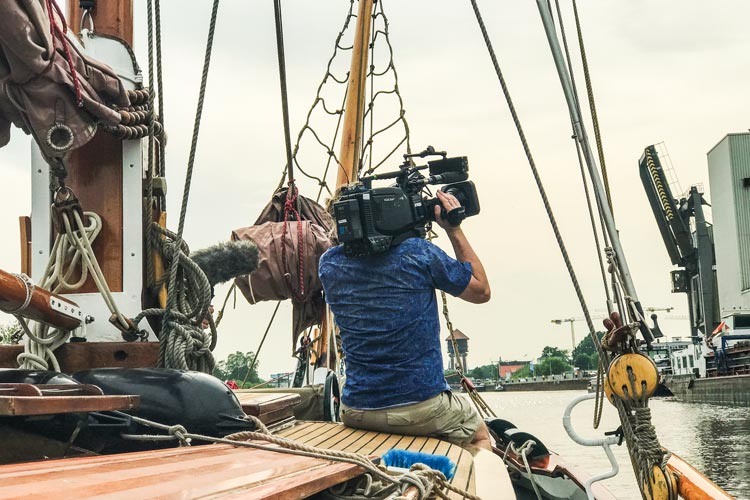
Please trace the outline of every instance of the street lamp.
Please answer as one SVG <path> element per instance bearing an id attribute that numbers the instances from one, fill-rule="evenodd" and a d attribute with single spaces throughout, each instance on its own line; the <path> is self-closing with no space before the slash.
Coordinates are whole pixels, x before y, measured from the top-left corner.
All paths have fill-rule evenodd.
<path id="1" fill-rule="evenodd" d="M 550 322 L 554 324 L 560 325 L 566 322 L 570 324 L 571 334 L 572 345 L 572 349 L 575 350 L 576 346 L 575 333 L 574 329 L 574 325 L 577 320 L 576 318 L 568 318 L 564 319 L 554 319 Z M 572 357 L 572 350 L 571 355 Z"/>

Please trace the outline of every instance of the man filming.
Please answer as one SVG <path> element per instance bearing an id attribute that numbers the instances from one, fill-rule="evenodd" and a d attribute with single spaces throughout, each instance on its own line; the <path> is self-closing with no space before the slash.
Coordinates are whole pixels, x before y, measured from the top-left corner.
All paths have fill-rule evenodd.
<path id="1" fill-rule="evenodd" d="M 490 436 L 485 424 L 466 398 L 453 394 L 445 380 L 439 333 L 440 329 L 436 288 L 472 303 L 486 303 L 490 298 L 490 287 L 482 264 L 459 226 L 451 226 L 437 205 L 434 209 L 436 222 L 445 230 L 455 252 L 455 260 L 430 242 L 418 237 L 411 237 L 383 252 L 361 257 L 346 256 L 341 245 L 331 248 L 320 258 L 319 273 L 326 297 L 339 328 L 346 362 L 346 380 L 342 395 L 341 418 L 346 426 L 382 432 L 438 437 L 460 445 L 470 444 L 491 450 Z M 436 195 L 446 214 L 461 207 L 459 201 L 451 194 L 438 191 Z"/>

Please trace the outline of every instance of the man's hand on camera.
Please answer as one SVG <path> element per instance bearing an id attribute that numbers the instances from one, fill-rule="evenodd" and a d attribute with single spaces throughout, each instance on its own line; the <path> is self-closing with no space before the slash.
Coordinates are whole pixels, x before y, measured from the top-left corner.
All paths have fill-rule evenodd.
<path id="1" fill-rule="evenodd" d="M 437 190 L 437 197 L 446 213 L 451 212 L 449 211 L 462 207 L 456 197 L 451 194 L 444 193 L 443 191 Z M 459 226 L 452 226 L 447 218 L 443 218 L 441 212 L 441 206 L 436 205 L 434 209 L 435 211 L 435 220 L 439 226 L 449 233 L 459 229 Z"/>

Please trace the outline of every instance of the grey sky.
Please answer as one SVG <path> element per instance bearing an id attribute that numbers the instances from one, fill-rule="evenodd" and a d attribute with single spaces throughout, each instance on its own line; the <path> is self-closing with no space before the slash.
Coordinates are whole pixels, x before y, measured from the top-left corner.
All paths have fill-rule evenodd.
<path id="1" fill-rule="evenodd" d="M 546 344 L 570 348 L 569 328 L 550 324 L 551 319 L 581 315 L 468 1 L 386 1 L 385 5 L 414 150 L 430 144 L 453 155 L 468 155 L 482 205 L 482 214 L 465 222 L 468 236 L 485 264 L 493 289 L 493 300 L 482 307 L 451 301 L 452 322 L 471 338 L 469 362 L 473 366 L 493 360 L 536 357 Z M 725 133 L 748 130 L 750 71 L 748 62 L 750 2 L 647 1 L 583 0 L 579 3 L 600 118 L 618 225 L 638 292 L 645 306 L 674 306 L 676 313 L 686 313 L 685 296 L 671 294 L 668 273 L 671 267 L 639 181 L 636 162 L 645 146 L 665 140 L 683 187 L 702 182 L 708 189 L 705 154 Z M 231 230 L 251 223 L 272 193 L 285 162 L 271 2 L 244 2 L 222 1 L 185 238 L 196 249 L 228 238 Z M 603 297 L 565 104 L 534 1 L 484 1 L 479 4 L 591 309 L 603 309 Z M 205 2 L 162 1 L 168 143 L 169 226 L 176 227 L 210 5 Z M 349 5 L 345 0 L 322 2 L 284 1 L 284 25 L 293 135 L 303 123 Z M 3 174 L 0 226 L 0 269 L 19 270 L 18 216 L 30 211 L 29 139 L 16 130 L 11 144 L 0 151 Z M 236 350 L 256 350 L 273 305 L 248 306 L 239 296 L 236 310 L 227 310 L 216 353 L 219 359 Z M 292 369 L 289 308 L 286 303 L 261 353 L 261 375 Z M 144 2 L 137 2 L 136 50 L 142 68 L 147 67 Z M 662 328 L 674 336 L 687 334 L 686 321 L 662 321 Z M 302 184 L 302 193 L 314 197 L 314 185 Z M 572 22 L 569 2 L 562 2 L 567 18 Z M 584 334 L 584 323 L 577 323 L 578 339 Z M 217 290 L 217 304 L 226 291 Z"/>

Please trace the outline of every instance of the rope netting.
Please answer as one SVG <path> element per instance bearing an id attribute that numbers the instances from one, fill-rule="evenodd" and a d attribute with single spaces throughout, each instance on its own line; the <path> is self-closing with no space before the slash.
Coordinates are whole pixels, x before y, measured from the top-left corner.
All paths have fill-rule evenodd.
<path id="1" fill-rule="evenodd" d="M 340 138 L 349 78 L 348 71 L 342 75 L 337 68 L 346 67 L 350 61 L 353 44 L 347 42 L 353 37 L 352 28 L 357 17 L 354 0 L 350 0 L 349 8 L 342 27 L 336 38 L 333 51 L 327 63 L 325 72 L 295 142 L 292 153 L 292 166 L 317 190 L 316 201 L 320 202 L 324 192 L 329 196 L 333 196 L 335 189 L 335 174 L 341 166 L 335 147 Z M 383 1 L 379 0 L 373 6 L 371 37 L 369 45 L 369 64 L 367 72 L 368 88 L 362 126 L 367 132 L 367 140 L 363 140 L 360 146 L 360 161 L 359 176 L 368 175 L 398 156 L 398 152 L 401 147 L 407 154 L 411 153 L 408 124 L 401 94 L 398 85 L 398 78 L 390 36 L 388 19 L 384 10 Z M 314 172 L 320 169 L 320 157 L 326 158 L 321 175 Z M 284 184 L 288 172 L 285 165 L 279 188 Z M 378 140 L 378 149 L 374 148 L 376 136 Z M 401 160 L 394 160 L 394 165 Z"/>

